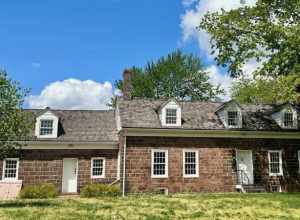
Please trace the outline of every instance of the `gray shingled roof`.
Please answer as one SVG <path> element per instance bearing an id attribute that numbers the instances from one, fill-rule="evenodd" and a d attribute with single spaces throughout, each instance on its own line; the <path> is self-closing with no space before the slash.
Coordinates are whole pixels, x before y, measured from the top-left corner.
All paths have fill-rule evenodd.
<path id="1" fill-rule="evenodd" d="M 122 127 L 133 128 L 164 128 L 160 123 L 158 109 L 167 101 L 165 100 L 137 99 L 129 100 L 125 100 L 119 97 L 118 104 Z M 225 102 L 192 102 L 186 101 L 184 102 L 177 102 L 181 105 L 182 111 L 182 124 L 181 129 L 217 130 L 223 130 L 225 128 L 215 111 Z M 282 130 L 271 117 L 271 115 L 277 106 L 271 105 L 239 105 L 242 109 L 243 121 L 243 126 L 242 130 Z"/>
<path id="2" fill-rule="evenodd" d="M 97 110 L 53 110 L 49 110 L 54 114 L 59 117 L 58 138 L 54 139 L 48 139 L 49 141 L 70 142 L 68 141 L 77 142 L 111 142 L 118 141 L 118 136 L 116 126 L 114 111 L 110 110 L 105 111 Z M 37 110 L 29 109 L 27 110 L 23 110 L 30 114 L 35 123 L 35 118 L 46 110 Z M 30 140 L 38 140 L 34 135 L 34 130 L 33 128 Z"/>

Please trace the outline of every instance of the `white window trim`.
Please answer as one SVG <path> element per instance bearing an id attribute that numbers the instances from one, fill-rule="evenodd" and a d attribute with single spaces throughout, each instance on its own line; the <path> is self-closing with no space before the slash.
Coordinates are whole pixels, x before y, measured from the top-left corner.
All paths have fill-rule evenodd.
<path id="1" fill-rule="evenodd" d="M 3 165 L 2 176 L 2 180 L 7 181 L 13 181 L 18 180 L 19 168 L 19 158 L 5 158 L 3 161 Z M 6 160 L 13 160 L 17 161 L 16 172 L 16 177 L 14 178 L 5 178 L 5 172 L 6 164 Z"/>
<path id="2" fill-rule="evenodd" d="M 282 160 L 282 151 L 280 150 L 271 150 L 269 151 L 268 152 L 268 162 L 269 172 L 269 176 L 283 176 Z M 270 153 L 279 153 L 279 171 L 281 172 L 277 173 L 271 173 L 271 162 Z"/>
<path id="3" fill-rule="evenodd" d="M 36 120 L 35 129 L 35 136 L 40 139 L 47 138 L 57 138 L 58 134 L 58 118 L 54 114 L 50 112 L 47 112 L 37 118 Z M 53 122 L 52 134 L 46 135 L 42 135 L 40 134 L 41 122 L 43 120 L 52 120 Z"/>
<path id="4" fill-rule="evenodd" d="M 186 178 L 195 178 L 199 177 L 199 150 L 191 149 L 183 149 L 183 157 L 182 155 L 183 161 L 183 177 Z M 196 162 L 196 174 L 185 174 L 185 153 L 187 152 L 195 152 L 196 159 L 195 164 Z"/>
<path id="5" fill-rule="evenodd" d="M 152 149 L 151 152 L 151 178 L 168 178 L 168 150 L 160 149 Z M 165 174 L 163 175 L 155 175 L 154 172 L 154 153 L 157 152 L 165 152 Z"/>
<path id="6" fill-rule="evenodd" d="M 297 129 L 298 125 L 297 112 L 293 109 L 284 109 L 281 113 L 281 127 L 285 129 Z M 293 117 L 293 125 L 292 127 L 286 126 L 285 127 L 284 118 L 285 113 L 287 113 L 288 112 L 292 113 Z"/>
<path id="7" fill-rule="evenodd" d="M 164 106 L 161 110 L 161 115 L 160 117 L 162 126 L 169 127 L 179 127 L 183 124 L 181 122 L 182 120 L 182 113 L 181 108 L 176 102 L 172 101 L 169 102 L 169 103 Z M 176 124 L 167 124 L 166 121 L 166 109 L 176 109 Z"/>
<path id="8" fill-rule="evenodd" d="M 166 108 L 165 110 L 166 112 L 164 120 L 165 120 L 165 124 L 168 126 L 176 126 L 178 123 L 178 109 L 173 107 L 171 108 Z M 167 114 L 168 110 L 175 110 L 176 112 L 176 117 L 175 115 L 176 119 L 175 118 L 176 122 L 177 123 L 167 123 L 167 116 L 168 118 Z"/>
<path id="9" fill-rule="evenodd" d="M 242 128 L 242 114 L 240 110 L 236 109 L 227 109 L 225 112 L 226 115 L 225 116 L 227 128 Z M 236 126 L 230 125 L 229 126 L 228 120 L 229 120 L 228 116 L 228 112 L 237 112 L 237 124 Z"/>
<path id="10" fill-rule="evenodd" d="M 89 169 L 91 169 L 90 173 L 91 171 L 91 179 L 94 179 L 105 178 L 105 166 L 106 168 L 105 164 L 106 160 L 105 162 L 105 157 L 95 157 L 91 158 L 91 168 Z M 93 161 L 98 159 L 102 159 L 103 161 L 103 170 L 102 175 L 93 175 Z"/>

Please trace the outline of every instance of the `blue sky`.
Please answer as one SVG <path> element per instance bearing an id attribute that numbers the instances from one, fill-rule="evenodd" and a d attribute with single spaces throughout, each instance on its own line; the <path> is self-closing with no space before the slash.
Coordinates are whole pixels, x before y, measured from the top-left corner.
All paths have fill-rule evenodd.
<path id="1" fill-rule="evenodd" d="M 195 18 L 199 17 L 206 9 L 201 9 L 201 5 L 210 4 L 209 0 L 200 1 L 194 0 L 166 0 L 162 1 L 156 0 L 84 0 L 19 1 L 2 1 L 0 17 L 1 35 L 0 52 L 0 67 L 8 72 L 10 77 L 21 82 L 21 85 L 27 88 L 31 88 L 31 96 L 25 107 L 43 107 L 47 105 L 58 108 L 87 108 L 96 109 L 103 108 L 114 91 L 112 87 L 114 81 L 121 78 L 123 69 L 134 65 L 139 66 L 145 65 L 147 61 L 157 58 L 179 48 L 187 52 L 195 53 L 203 59 L 209 68 L 215 68 L 215 75 L 220 73 L 214 65 L 212 58 L 207 55 L 207 45 L 201 46 L 201 36 L 194 32 Z M 221 0 L 210 0 L 223 4 Z"/>

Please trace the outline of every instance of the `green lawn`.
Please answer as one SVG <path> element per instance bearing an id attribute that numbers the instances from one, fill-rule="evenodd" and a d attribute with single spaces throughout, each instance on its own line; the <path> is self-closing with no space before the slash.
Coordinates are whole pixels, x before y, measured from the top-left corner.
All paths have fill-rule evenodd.
<path id="1" fill-rule="evenodd" d="M 158 219 L 261 219 L 300 219 L 300 194 L 178 194 L 169 196 L 155 196 L 147 195 L 112 198 L 91 199 L 71 198 L 62 198 L 50 200 L 21 200 L 0 202 L 0 219 L 40 219 L 44 220 L 53 219 L 57 220 L 62 219 L 145 219 L 151 220 Z"/>

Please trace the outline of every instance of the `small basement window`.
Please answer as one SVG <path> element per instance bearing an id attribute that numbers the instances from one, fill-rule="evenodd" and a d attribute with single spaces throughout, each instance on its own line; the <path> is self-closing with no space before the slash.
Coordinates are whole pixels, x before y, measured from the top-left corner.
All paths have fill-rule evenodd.
<path id="1" fill-rule="evenodd" d="M 53 120 L 41 120 L 40 123 L 40 134 L 41 136 L 48 135 L 52 135 L 53 131 Z"/>
<path id="2" fill-rule="evenodd" d="M 169 125 L 176 125 L 177 123 L 177 109 L 166 109 L 166 124 Z"/>
<path id="3" fill-rule="evenodd" d="M 281 186 L 279 185 L 271 185 L 270 189 L 272 193 L 273 192 L 283 192 L 281 190 Z"/>
<path id="4" fill-rule="evenodd" d="M 3 180 L 17 180 L 18 178 L 19 160 L 18 158 L 8 158 L 4 160 L 3 167 Z"/>
<path id="5" fill-rule="evenodd" d="M 238 125 L 238 112 L 236 111 L 229 111 L 227 112 L 228 120 L 228 126 L 231 127 L 237 127 Z"/>
<path id="6" fill-rule="evenodd" d="M 91 178 L 104 178 L 105 174 L 105 158 L 92 158 L 91 161 Z"/>
<path id="7" fill-rule="evenodd" d="M 285 128 L 292 128 L 294 127 L 294 123 L 293 114 L 292 112 L 284 112 L 283 119 L 283 124 Z"/>
<path id="8" fill-rule="evenodd" d="M 272 177 L 273 176 L 283 175 L 282 168 L 282 155 L 281 151 L 269 151 L 268 155 L 269 159 L 269 173 Z"/>
<path id="9" fill-rule="evenodd" d="M 166 150 L 152 150 L 152 178 L 164 178 L 168 177 L 168 151 Z"/>

